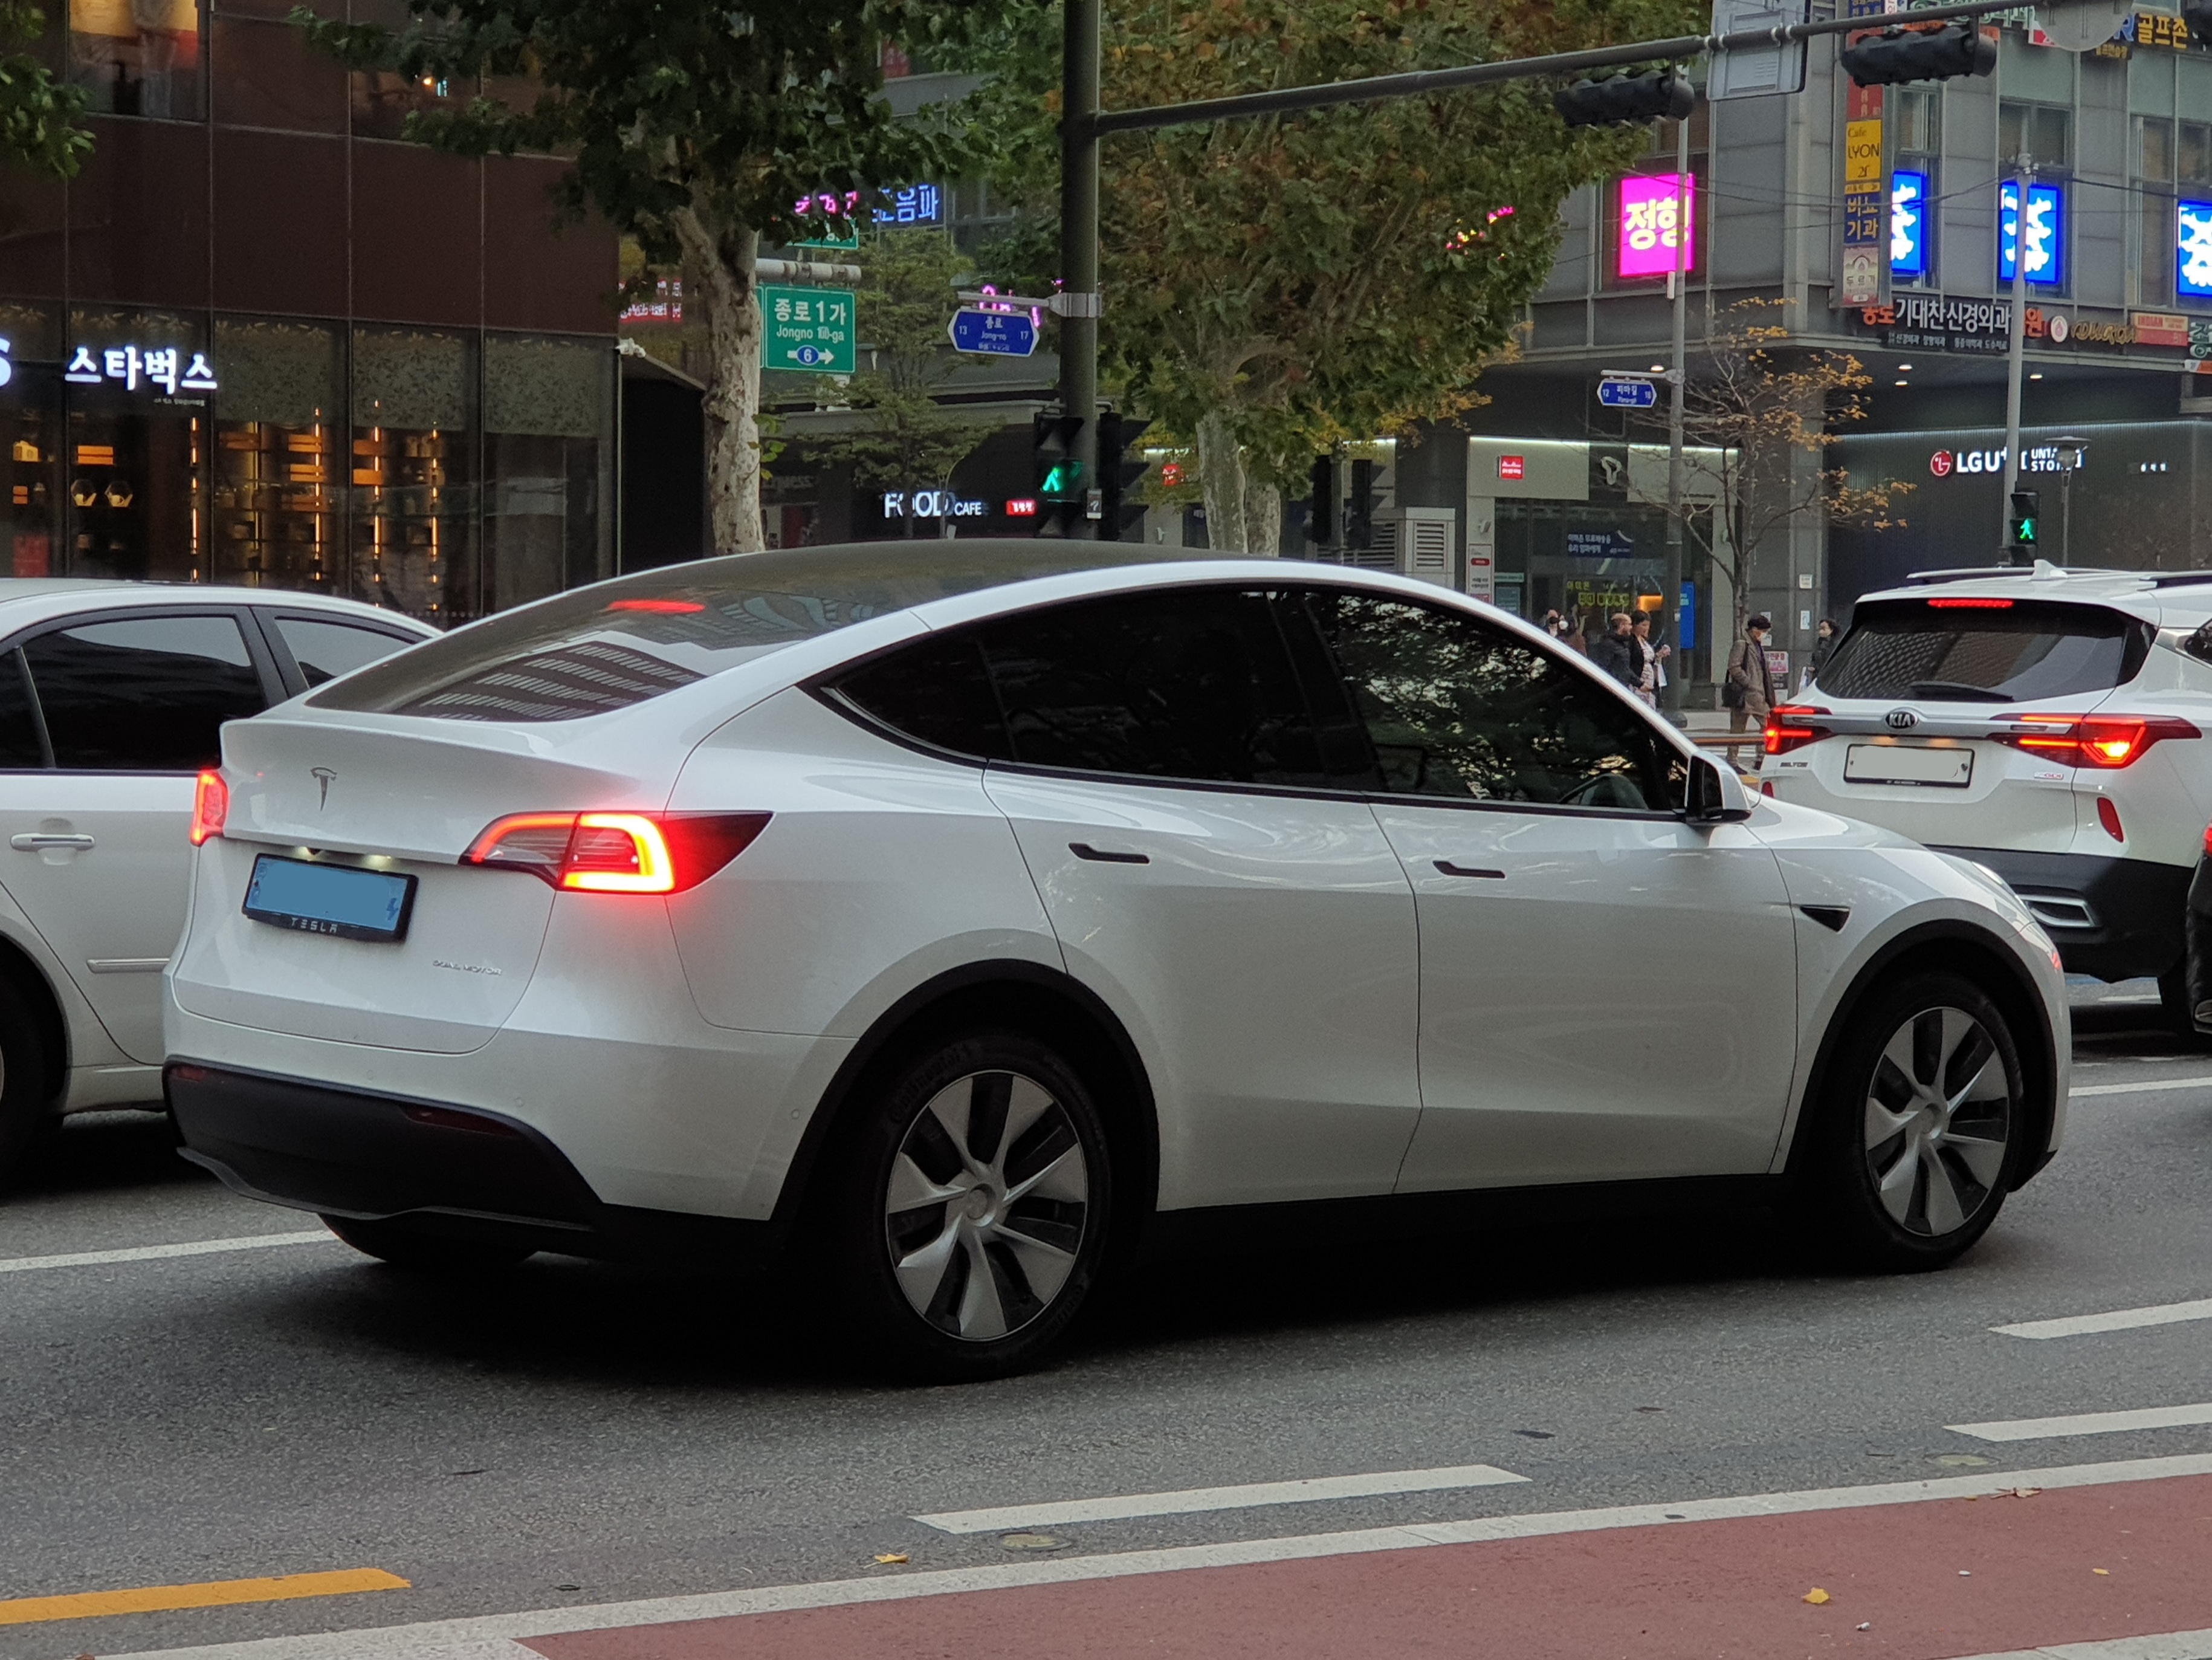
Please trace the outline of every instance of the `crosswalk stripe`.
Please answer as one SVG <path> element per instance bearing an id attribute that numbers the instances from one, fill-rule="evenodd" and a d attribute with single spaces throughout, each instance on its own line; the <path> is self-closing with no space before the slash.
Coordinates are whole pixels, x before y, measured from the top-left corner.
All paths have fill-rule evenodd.
<path id="1" fill-rule="evenodd" d="M 1991 1327 L 1993 1332 L 2019 1338 L 2042 1340 L 2172 1324 L 2212 1318 L 2212 1298 L 2081 1316 L 2039 1320 Z"/>
<path id="2" fill-rule="evenodd" d="M 2011 1420 L 1999 1420 L 1946 1426 L 1949 1430 L 1987 1441 L 2008 1442 L 2212 1424 L 2212 1402 L 2135 1409 Z"/>
<path id="3" fill-rule="evenodd" d="M 2080 1085 L 2070 1088 L 2069 1096 L 2075 1098 L 2119 1094 L 2174 1091 L 2212 1086 L 2212 1076 L 2199 1075 L 2185 1078 L 2129 1081 L 2112 1084 Z"/>
<path id="4" fill-rule="evenodd" d="M 1529 1478 L 1485 1464 L 1471 1465 L 1192 1489 L 919 1515 L 911 1518 L 951 1534 L 963 1535 L 1080 1523 L 1193 1513 L 1357 1498 L 1432 1492 L 1526 1482 Z"/>

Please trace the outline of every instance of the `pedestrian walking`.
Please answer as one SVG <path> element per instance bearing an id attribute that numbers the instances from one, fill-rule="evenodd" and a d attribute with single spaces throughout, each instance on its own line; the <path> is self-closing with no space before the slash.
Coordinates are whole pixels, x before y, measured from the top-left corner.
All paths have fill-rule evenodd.
<path id="1" fill-rule="evenodd" d="M 1722 692 L 1723 702 L 1730 714 L 1730 741 L 1725 747 L 1732 765 L 1737 762 L 1742 744 L 1740 735 L 1748 727 L 1761 733 L 1773 707 L 1776 695 L 1772 675 L 1765 654 L 1765 642 L 1771 629 L 1771 619 L 1761 613 L 1747 620 L 1743 638 L 1735 642 L 1729 656 Z"/>
<path id="2" fill-rule="evenodd" d="M 1838 632 L 1836 624 L 1830 619 L 1822 617 L 1817 625 L 1816 641 L 1801 686 L 1808 686 L 1814 683 L 1834 648 Z"/>
<path id="3" fill-rule="evenodd" d="M 1639 655 L 1638 696 L 1650 706 L 1657 708 L 1661 693 L 1668 683 L 1663 663 L 1671 656 L 1671 645 L 1654 644 L 1651 639 L 1651 619 L 1649 613 L 1640 613 L 1634 621 L 1633 632 Z"/>
<path id="4" fill-rule="evenodd" d="M 1599 668 L 1632 691 L 1640 689 L 1643 666 L 1642 654 L 1634 635 L 1632 618 L 1626 613 L 1615 613 L 1611 617 L 1608 632 L 1600 638 L 1591 657 Z"/>

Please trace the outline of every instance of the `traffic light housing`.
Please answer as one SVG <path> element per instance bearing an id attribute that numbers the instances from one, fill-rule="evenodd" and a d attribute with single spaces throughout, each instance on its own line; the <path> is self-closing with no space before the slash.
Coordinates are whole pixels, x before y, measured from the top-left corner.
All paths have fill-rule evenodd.
<path id="1" fill-rule="evenodd" d="M 1125 417 L 1109 409 L 1099 416 L 1097 477 L 1102 494 L 1102 517 L 1097 534 L 1101 539 L 1124 540 L 1127 532 L 1141 523 L 1145 514 L 1144 503 L 1128 499 L 1128 493 L 1150 467 L 1140 454 L 1133 459 L 1127 454 L 1150 424 L 1150 421 Z"/>
<path id="2" fill-rule="evenodd" d="M 2016 548 L 2031 550 L 2038 546 L 2039 539 L 2039 494 L 2033 490 L 2014 490 L 2010 496 L 2011 515 L 2009 522 L 2011 544 Z"/>
<path id="3" fill-rule="evenodd" d="M 1857 85 L 1872 86 L 1990 75 L 1997 62 L 1996 43 L 1984 37 L 1977 21 L 1932 28 L 1891 27 L 1843 48 L 1838 61 Z"/>
<path id="4" fill-rule="evenodd" d="M 1695 109 L 1696 92 L 1689 79 L 1677 68 L 1632 76 L 1623 75 L 1578 82 L 1556 91 L 1553 102 L 1563 121 L 1570 127 L 1639 123 L 1659 119 L 1683 119 Z"/>
<path id="5" fill-rule="evenodd" d="M 1075 441 L 1084 424 L 1081 417 L 1045 410 L 1033 417 L 1033 475 L 1039 502 L 1036 533 L 1048 537 L 1063 537 L 1081 533 L 1089 483 L 1082 464 L 1073 454 Z"/>

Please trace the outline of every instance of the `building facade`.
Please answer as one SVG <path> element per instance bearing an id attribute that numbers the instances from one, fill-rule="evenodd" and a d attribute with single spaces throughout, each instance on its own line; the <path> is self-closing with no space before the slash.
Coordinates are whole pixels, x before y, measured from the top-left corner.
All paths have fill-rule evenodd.
<path id="1" fill-rule="evenodd" d="M 65 183 L 0 168 L 0 442 L 9 446 L 0 571 L 305 588 L 349 595 L 449 625 L 613 573 L 618 563 L 616 239 L 592 220 L 556 228 L 550 190 L 563 166 L 550 157 L 463 161 L 398 141 L 408 112 L 474 97 L 480 88 L 345 70 L 284 20 L 289 0 L 52 0 L 42 52 L 92 96 L 94 149 L 79 177 Z M 397 0 L 350 0 L 352 21 L 404 24 Z"/>

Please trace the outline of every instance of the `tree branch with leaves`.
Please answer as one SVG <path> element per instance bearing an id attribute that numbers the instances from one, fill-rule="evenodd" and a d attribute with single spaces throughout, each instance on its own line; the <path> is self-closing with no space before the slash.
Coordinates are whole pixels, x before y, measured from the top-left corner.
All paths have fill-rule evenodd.
<path id="1" fill-rule="evenodd" d="M 94 143 L 92 133 L 78 123 L 88 106 L 86 90 L 68 84 L 24 49 L 43 37 L 47 21 L 41 0 L 0 0 L 0 157 L 35 172 L 62 179 L 75 178 Z"/>

